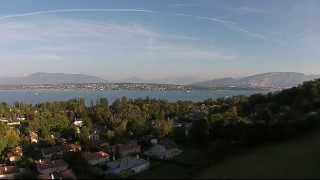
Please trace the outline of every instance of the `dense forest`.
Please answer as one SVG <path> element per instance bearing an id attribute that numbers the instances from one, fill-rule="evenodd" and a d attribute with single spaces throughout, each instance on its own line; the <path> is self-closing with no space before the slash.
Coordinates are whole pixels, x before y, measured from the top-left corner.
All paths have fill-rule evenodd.
<path id="1" fill-rule="evenodd" d="M 142 99 L 128 99 L 124 97 L 109 104 L 108 99 L 100 99 L 96 102 L 91 102 L 91 106 L 86 106 L 84 99 L 75 99 L 63 102 L 48 102 L 35 105 L 17 103 L 12 106 L 4 103 L 0 104 L 0 119 L 14 119 L 20 117 L 27 118 L 19 128 L 8 128 L 5 123 L 0 123 L 0 153 L 7 148 L 27 143 L 26 137 L 30 131 L 38 133 L 40 141 L 44 146 L 55 144 L 59 138 L 70 138 L 75 139 L 84 147 L 90 148 L 90 138 L 93 134 L 97 134 L 102 138 L 111 143 L 125 142 L 131 139 L 139 139 L 148 135 L 161 138 L 168 137 L 182 143 L 184 142 L 200 144 L 221 140 L 249 145 L 253 145 L 270 141 L 283 140 L 307 131 L 316 124 L 320 116 L 320 80 L 306 82 L 297 87 L 264 95 L 256 94 L 249 97 L 238 96 L 216 99 L 210 99 L 200 102 L 179 101 L 175 102 L 146 98 Z M 175 125 L 179 123 L 192 123 L 189 137 L 179 132 Z M 78 120 L 84 121 L 81 129 L 77 129 L 73 126 L 73 122 Z"/>

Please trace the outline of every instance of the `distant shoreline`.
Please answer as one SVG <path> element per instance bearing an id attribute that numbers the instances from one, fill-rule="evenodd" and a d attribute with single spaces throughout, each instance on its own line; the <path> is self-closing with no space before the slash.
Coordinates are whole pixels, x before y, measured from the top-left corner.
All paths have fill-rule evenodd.
<path id="1" fill-rule="evenodd" d="M 230 90 L 235 91 L 239 90 L 244 91 L 242 90 L 255 91 L 269 91 L 282 90 L 280 89 L 271 88 L 265 87 L 267 88 L 249 87 L 206 87 L 187 85 L 163 84 L 141 83 L 80 83 L 68 83 L 64 84 L 34 84 L 4 85 L 0 85 L 0 90 L 82 90 L 105 91 L 111 91 L 109 90 L 115 91 L 119 90 L 119 91 L 123 90 L 142 91 L 182 91 L 189 92 L 195 90 L 208 90 L 212 91 L 221 90 Z"/>

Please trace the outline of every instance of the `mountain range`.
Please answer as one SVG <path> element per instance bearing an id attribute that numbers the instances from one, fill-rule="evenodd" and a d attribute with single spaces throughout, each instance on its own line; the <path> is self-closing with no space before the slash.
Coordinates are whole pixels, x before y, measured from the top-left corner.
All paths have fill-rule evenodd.
<path id="1" fill-rule="evenodd" d="M 302 73 L 292 72 L 268 72 L 270 73 L 258 74 L 254 75 L 240 78 L 234 78 L 230 77 L 226 78 L 216 79 L 208 81 L 193 83 L 192 86 L 202 87 L 215 88 L 234 87 L 241 88 L 278 88 L 282 89 L 284 88 L 288 88 L 299 85 L 305 81 L 307 81 L 315 79 L 320 78 L 320 75 L 306 75 Z"/>
<path id="2" fill-rule="evenodd" d="M 72 83 L 94 83 L 105 82 L 107 81 L 103 79 L 98 77 L 88 75 L 80 74 L 75 74 L 55 73 L 44 73 L 40 72 L 38 73 L 30 74 L 30 75 L 22 77 L 16 77 L 0 78 L 0 84 L 10 85 L 25 84 L 53 84 Z"/>
<path id="3" fill-rule="evenodd" d="M 229 77 L 225 78 L 216 79 L 188 84 L 187 86 L 207 88 L 275 88 L 279 89 L 288 88 L 301 84 L 302 82 L 320 78 L 320 75 L 306 75 L 302 73 L 292 72 L 268 72 L 270 73 L 259 74 L 238 78 Z M 51 84 L 74 83 L 107 83 L 108 81 L 99 77 L 82 74 L 51 73 L 46 73 L 40 72 L 21 77 L 0 78 L 0 84 L 3 85 L 42 84 Z M 127 83 L 147 83 L 139 78 L 134 78 L 126 80 Z M 162 81 L 147 82 L 156 84 L 165 83 L 163 79 Z M 172 82 L 168 78 L 166 82 Z M 175 84 L 179 84 L 178 82 Z"/>

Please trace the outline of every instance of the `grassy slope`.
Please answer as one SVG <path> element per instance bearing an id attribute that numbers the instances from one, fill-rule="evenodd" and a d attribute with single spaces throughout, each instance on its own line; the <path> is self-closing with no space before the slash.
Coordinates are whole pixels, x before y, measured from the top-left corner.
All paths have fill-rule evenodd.
<path id="1" fill-rule="evenodd" d="M 285 178 L 300 178 L 304 177 L 309 178 L 313 178 L 320 177 L 320 129 L 315 129 L 314 131 L 301 137 L 294 139 L 282 144 L 262 146 L 247 154 L 228 159 L 218 164 L 199 173 L 197 177 L 206 178 L 221 178 L 225 177 L 230 178 L 270 178 L 274 177 Z"/>

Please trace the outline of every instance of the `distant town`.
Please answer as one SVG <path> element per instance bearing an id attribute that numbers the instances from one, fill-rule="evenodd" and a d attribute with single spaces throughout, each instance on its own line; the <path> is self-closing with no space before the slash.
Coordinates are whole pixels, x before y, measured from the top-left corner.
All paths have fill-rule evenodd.
<path id="1" fill-rule="evenodd" d="M 207 90 L 260 90 L 275 91 L 290 88 L 298 85 L 304 82 L 320 78 L 320 75 L 306 75 L 301 73 L 291 72 L 269 72 L 271 73 L 258 74 L 240 78 L 228 78 L 216 79 L 200 82 L 195 82 L 190 84 L 146 82 L 110 82 L 98 77 L 88 75 L 80 74 L 47 73 L 35 73 L 24 77 L 6 78 L 0 78 L 0 90 L 34 89 L 43 89 L 72 90 L 83 89 L 99 91 L 114 90 L 129 90 L 152 91 L 184 91 L 188 92 L 192 90 L 200 90 L 198 89 Z"/>
<path id="2" fill-rule="evenodd" d="M 178 91 L 188 91 L 193 90 L 191 86 L 180 85 L 164 84 L 160 84 L 138 83 L 64 83 L 62 84 L 38 84 L 16 85 L 0 85 L 0 90 L 6 90 L 27 89 L 47 89 L 68 90 L 73 90 L 82 89 L 99 91 L 112 90 L 134 90 L 155 91 L 169 91 L 173 90 Z"/>
<path id="3" fill-rule="evenodd" d="M 281 90 L 281 88 L 267 87 L 266 88 L 260 87 L 238 87 L 234 86 L 224 87 L 207 87 L 192 85 L 184 85 L 166 84 L 144 83 L 63 83 L 59 84 L 35 84 L 13 85 L 0 85 L 0 90 L 85 90 L 102 91 L 106 91 L 110 90 L 115 91 L 120 90 L 118 91 L 124 90 L 131 91 L 184 91 L 187 93 L 193 90 L 266 90 L 268 91 Z"/>

